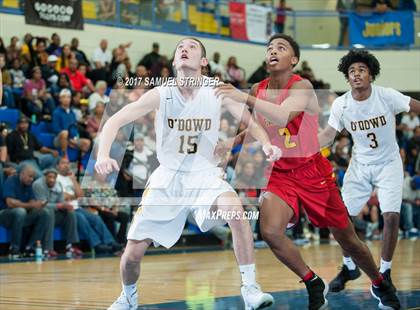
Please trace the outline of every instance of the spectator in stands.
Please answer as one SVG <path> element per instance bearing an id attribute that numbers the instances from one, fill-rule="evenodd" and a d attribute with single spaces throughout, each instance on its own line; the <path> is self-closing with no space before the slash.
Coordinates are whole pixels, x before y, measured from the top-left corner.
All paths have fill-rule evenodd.
<path id="1" fill-rule="evenodd" d="M 36 200 L 32 189 L 32 185 L 35 176 L 35 172 L 31 165 L 23 165 L 18 175 L 12 176 L 7 179 L 4 185 L 3 192 L 3 208 L 7 208 L 0 211 L 0 224 L 11 230 L 11 235 L 10 254 L 14 257 L 18 257 L 20 253 L 22 237 L 22 231 L 24 227 L 34 226 L 24 251 L 26 255 L 34 255 L 35 245 L 37 240 L 42 240 L 47 230 L 49 218 L 48 212 L 45 208 L 47 201 Z"/>
<path id="2" fill-rule="evenodd" d="M 279 5 L 279 7 L 277 8 L 275 24 L 275 28 L 277 33 L 283 33 L 284 31 L 284 27 L 286 20 L 286 11 L 290 11 L 293 9 L 291 8 L 286 6 L 286 1 L 284 0 L 280 0 Z"/>
<path id="3" fill-rule="evenodd" d="M 13 61 L 14 59 L 19 58 L 21 50 L 20 47 L 18 47 L 19 38 L 17 36 L 13 36 L 10 40 L 10 45 L 7 47 L 6 52 L 6 57 L 7 63 L 9 63 Z"/>
<path id="4" fill-rule="evenodd" d="M 414 129 L 414 133 L 410 140 L 409 139 L 406 145 L 406 154 L 407 170 L 409 171 L 411 175 L 414 173 L 416 162 L 419 156 L 420 150 L 420 126 L 418 126 Z"/>
<path id="5" fill-rule="evenodd" d="M 81 256 L 82 252 L 77 248 L 72 245 L 79 242 L 79 238 L 77 228 L 77 219 L 72 204 L 64 201 L 63 189 L 61 187 L 56 181 L 58 173 L 55 169 L 51 168 L 44 170 L 44 177 L 39 178 L 33 183 L 32 188 L 36 199 L 43 201 L 47 201 L 45 208 L 48 212 L 49 216 L 49 220 L 47 232 L 44 237 L 42 242 L 44 246 L 45 257 L 53 258 L 58 256 L 57 252 L 54 251 L 54 227 L 63 227 L 64 231 L 64 236 L 66 243 L 66 254 L 69 256 Z"/>
<path id="6" fill-rule="evenodd" d="M 108 80 L 109 86 L 113 86 L 118 79 L 122 78 L 124 82 L 127 76 L 127 69 L 124 63 L 125 53 L 124 49 L 123 49 L 119 47 L 113 51 L 113 56 L 110 67 L 110 76 Z"/>
<path id="7" fill-rule="evenodd" d="M 416 4 L 414 0 L 400 0 L 398 6 L 398 10 L 403 11 L 416 11 L 417 9 L 417 8 Z"/>
<path id="8" fill-rule="evenodd" d="M 372 9 L 378 13 L 384 13 L 393 9 L 393 8 L 392 4 L 390 0 L 372 0 L 371 7 Z"/>
<path id="9" fill-rule="evenodd" d="M 82 92 L 84 87 L 87 86 L 90 91 L 93 92 L 94 88 L 92 84 L 78 69 L 78 63 L 77 59 L 73 58 L 69 60 L 69 66 L 63 69 L 62 69 L 61 73 L 65 73 L 69 78 L 71 82 L 72 90 L 80 92 Z"/>
<path id="10" fill-rule="evenodd" d="M 43 66 L 41 69 L 42 74 L 42 78 L 46 81 L 47 85 L 47 88 L 54 94 L 58 92 L 58 87 L 59 73 L 56 69 L 56 64 L 58 59 L 56 55 L 53 54 L 48 56 L 48 60 L 47 65 Z"/>
<path id="11" fill-rule="evenodd" d="M 71 52 L 73 53 L 80 64 L 84 64 L 88 66 L 90 66 L 90 63 L 86 55 L 83 51 L 79 49 L 79 42 L 78 38 L 74 37 L 73 39 L 72 37 L 70 48 L 71 48 Z"/>
<path id="12" fill-rule="evenodd" d="M 145 78 L 149 76 L 148 71 L 146 67 L 142 65 L 137 65 L 135 73 L 135 76 L 140 78 L 140 77 L 144 79 Z"/>
<path id="13" fill-rule="evenodd" d="M 418 230 L 415 226 L 413 213 L 413 209 L 417 207 L 416 202 L 420 197 L 420 190 L 416 189 L 415 179 L 407 174 L 404 179 L 403 188 L 403 200 L 401 208 L 401 226 L 405 237 L 409 237 L 414 236 L 418 234 Z"/>
<path id="14" fill-rule="evenodd" d="M 110 51 L 106 48 L 108 48 L 108 41 L 104 39 L 103 38 L 100 42 L 100 46 L 95 49 L 93 55 L 92 60 L 94 63 L 94 67 L 97 69 L 104 69 L 110 65 L 112 59 L 112 55 Z"/>
<path id="15" fill-rule="evenodd" d="M 96 210 L 117 242 L 124 245 L 127 241 L 126 237 L 130 211 L 126 211 L 121 206 L 113 205 L 112 200 L 116 198 L 120 201 L 116 190 L 109 185 L 104 178 L 95 175 L 95 181 L 88 186 L 85 191 L 85 196 L 88 197 L 90 207 Z M 116 225 L 116 221 L 120 224 L 117 233 Z"/>
<path id="16" fill-rule="evenodd" d="M 70 45 L 68 44 L 64 44 L 62 50 L 61 55 L 58 57 L 55 69 L 57 70 L 55 71 L 61 72 L 64 68 L 69 67 L 69 66 L 71 59 L 75 59 L 75 55 L 71 52 Z"/>
<path id="17" fill-rule="evenodd" d="M 38 176 L 42 174 L 41 171 L 42 169 L 54 167 L 57 161 L 58 153 L 57 151 L 41 145 L 37 138 L 32 133 L 28 131 L 29 125 L 28 119 L 25 117 L 21 117 L 18 122 L 16 129 L 9 134 L 6 139 L 7 147 L 11 162 L 18 164 L 31 164 L 34 168 Z M 35 157 L 34 151 L 42 152 Z"/>
<path id="18" fill-rule="evenodd" d="M 21 67 L 21 63 L 19 58 L 15 58 L 12 62 L 12 66 L 10 70 L 9 71 L 11 75 L 12 81 L 12 90 L 14 95 L 19 97 L 20 98 L 22 96 L 23 92 L 23 86 L 26 79 L 24 75 L 24 73 Z"/>
<path id="19" fill-rule="evenodd" d="M 213 59 L 209 61 L 210 69 L 210 73 L 213 77 L 216 73 L 220 73 L 223 77 L 225 74 L 225 70 L 224 66 L 220 63 L 220 54 L 219 52 L 215 52 L 213 55 Z"/>
<path id="20" fill-rule="evenodd" d="M 336 7 L 336 11 L 340 14 L 339 21 L 340 19 L 340 30 L 339 37 L 338 46 L 348 46 L 348 26 L 349 20 L 347 15 L 345 14 L 349 11 L 352 11 L 356 9 L 356 0 L 338 0 L 337 3 Z"/>
<path id="21" fill-rule="evenodd" d="M 89 116 L 87 120 L 86 129 L 88 133 L 89 133 L 92 140 L 95 140 L 97 136 L 103 116 L 105 108 L 104 103 L 100 101 L 97 101 L 94 111 L 93 115 Z"/>
<path id="22" fill-rule="evenodd" d="M 107 89 L 107 83 L 104 81 L 97 81 L 95 87 L 95 92 L 90 95 L 89 98 L 89 111 L 93 111 L 95 109 L 97 102 L 101 102 L 106 105 L 109 101 L 109 97 L 105 94 Z"/>
<path id="23" fill-rule="evenodd" d="M 24 88 L 24 97 L 26 101 L 26 106 L 22 109 L 29 115 L 36 114 L 39 118 L 44 117 L 50 117 L 55 107 L 55 103 L 51 96 L 46 89 L 46 84 L 42 77 L 41 68 L 36 66 L 32 70 L 32 78 L 25 81 Z"/>
<path id="24" fill-rule="evenodd" d="M 49 46 L 47 47 L 46 52 L 51 55 L 51 54 L 55 54 L 57 56 L 61 55 L 61 40 L 60 36 L 56 33 L 53 33 L 51 37 L 51 42 Z"/>
<path id="25" fill-rule="evenodd" d="M 410 139 L 414 133 L 414 129 L 418 126 L 420 126 L 419 116 L 415 113 L 411 112 L 409 113 L 405 113 L 402 118 L 401 120 L 400 127 L 402 127 L 402 128 L 405 138 Z"/>
<path id="26" fill-rule="evenodd" d="M 67 89 L 62 89 L 59 96 L 60 106 L 55 109 L 53 114 L 52 123 L 52 128 L 53 132 L 57 135 L 54 141 L 54 145 L 61 150 L 62 153 L 66 158 L 67 154 L 67 147 L 78 148 L 84 153 L 88 152 L 91 144 L 89 139 L 83 138 L 79 138 L 78 128 L 77 127 L 76 116 L 72 109 L 70 105 L 71 101 L 71 92 Z"/>
<path id="27" fill-rule="evenodd" d="M 147 70 L 151 70 L 153 65 L 154 64 L 158 62 L 161 56 L 159 53 L 159 44 L 155 42 L 152 46 L 152 51 L 144 56 L 138 64 L 138 65 L 142 65 L 146 67 Z"/>
<path id="28" fill-rule="evenodd" d="M 97 14 L 98 20 L 106 21 L 110 21 L 115 20 L 116 9 L 115 2 L 116 1 L 110 0 L 100 0 L 99 2 L 99 6 Z"/>
<path id="29" fill-rule="evenodd" d="M 227 80 L 231 82 L 235 87 L 238 87 L 243 83 L 245 76 L 244 70 L 237 65 L 237 61 L 235 56 L 231 56 L 228 60 L 226 66 Z"/>
<path id="30" fill-rule="evenodd" d="M 33 37 L 30 33 L 26 33 L 24 37 L 22 46 L 21 51 L 21 56 L 24 69 L 23 69 L 25 73 L 30 71 L 30 70 L 33 65 L 33 57 L 35 53 L 32 43 L 33 39 Z"/>
<path id="31" fill-rule="evenodd" d="M 49 55 L 46 51 L 46 43 L 44 39 L 40 38 L 38 38 L 36 42 L 36 48 L 34 60 L 34 65 L 37 66 L 42 67 L 42 66 L 47 64 Z"/>
<path id="32" fill-rule="evenodd" d="M 58 163 L 57 168 L 58 174 L 57 181 L 62 187 L 64 195 L 64 200 L 71 203 L 76 206 L 77 222 L 79 234 L 87 239 L 91 247 L 94 248 L 96 253 L 111 253 L 121 249 L 121 245 L 117 244 L 101 218 L 99 215 L 91 213 L 83 207 L 80 207 L 77 200 L 83 197 L 84 193 L 76 179 L 74 174 L 70 169 L 70 164 L 67 158 L 61 158 Z"/>
<path id="33" fill-rule="evenodd" d="M 265 61 L 263 61 L 261 65 L 251 76 L 248 80 L 247 82 L 251 84 L 257 83 L 263 80 L 268 77 L 267 65 Z"/>
<path id="34" fill-rule="evenodd" d="M 0 37 L 0 54 L 2 54 L 6 56 L 7 52 L 6 47 L 5 45 L 2 37 Z"/>
<path id="35" fill-rule="evenodd" d="M 12 88 L 13 82 L 12 77 L 9 71 L 6 67 L 6 63 L 5 54 L 0 54 L 0 69 L 2 77 L 3 85 L 3 92 L 4 104 L 9 108 L 15 108 L 15 102 L 13 93 Z M 1 101 L 0 104 L 2 103 Z"/>

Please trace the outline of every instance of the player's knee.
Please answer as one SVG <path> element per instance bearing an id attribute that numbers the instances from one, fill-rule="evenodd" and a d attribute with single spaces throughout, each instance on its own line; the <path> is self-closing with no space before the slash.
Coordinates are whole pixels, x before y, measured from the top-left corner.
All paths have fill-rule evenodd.
<path id="1" fill-rule="evenodd" d="M 385 212 L 387 213 L 383 213 L 384 226 L 387 225 L 391 225 L 391 226 L 395 225 L 399 225 L 400 218 L 400 214 L 396 212 Z"/>
<path id="2" fill-rule="evenodd" d="M 129 251 L 126 250 L 123 254 L 122 261 L 124 263 L 129 265 L 138 264 L 140 263 L 144 255 L 142 252 L 133 250 Z"/>
<path id="3" fill-rule="evenodd" d="M 277 242 L 283 238 L 284 237 L 280 230 L 270 228 L 262 227 L 261 232 L 262 238 L 270 245 L 271 245 Z"/>

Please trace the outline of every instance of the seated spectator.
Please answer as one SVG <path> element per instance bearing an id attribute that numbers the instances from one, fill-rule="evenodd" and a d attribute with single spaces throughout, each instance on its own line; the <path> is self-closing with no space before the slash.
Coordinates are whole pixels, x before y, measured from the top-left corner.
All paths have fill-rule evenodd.
<path id="1" fill-rule="evenodd" d="M 38 176 L 42 175 L 41 170 L 54 167 L 57 161 L 58 155 L 57 151 L 41 145 L 37 138 L 32 133 L 28 131 L 29 125 L 28 119 L 25 117 L 21 117 L 18 121 L 16 129 L 9 134 L 6 139 L 7 147 L 11 162 L 18 164 L 31 164 L 34 168 Z M 35 156 L 34 151 L 40 151 L 42 154 Z"/>
<path id="2" fill-rule="evenodd" d="M 12 90 L 14 95 L 20 98 L 23 94 L 23 89 L 24 83 L 26 79 L 24 75 L 24 73 L 21 67 L 21 63 L 19 59 L 20 58 L 15 58 L 12 62 L 12 66 L 10 70 L 9 71 L 11 75 L 12 79 Z"/>
<path id="3" fill-rule="evenodd" d="M 44 251 L 44 256 L 52 258 L 59 256 L 54 250 L 54 227 L 63 227 L 66 244 L 66 253 L 68 257 L 77 256 L 81 256 L 82 252 L 77 248 L 73 247 L 73 244 L 79 242 L 79 238 L 77 228 L 77 219 L 72 204 L 64 201 L 63 190 L 59 184 L 56 181 L 58 172 L 54 169 L 51 168 L 44 170 L 44 177 L 40 177 L 33 183 L 32 188 L 36 199 L 43 201 L 47 201 L 47 205 L 43 208 L 49 213 L 49 219 L 47 231 L 43 239 Z"/>
<path id="4" fill-rule="evenodd" d="M 57 178 L 57 183 L 61 185 L 64 195 L 64 200 L 71 203 L 74 207 L 76 209 L 77 221 L 79 236 L 87 239 L 90 245 L 98 254 L 103 253 L 111 253 L 118 251 L 122 248 L 120 244 L 116 243 L 112 235 L 99 215 L 91 213 L 85 208 L 79 206 L 78 199 L 82 198 L 84 194 L 72 171 L 70 169 L 69 161 L 65 158 L 61 158 L 57 166 L 58 175 Z"/>
<path id="5" fill-rule="evenodd" d="M 65 73 L 69 78 L 71 82 L 72 90 L 82 92 L 84 87 L 87 86 L 92 93 L 95 90 L 91 82 L 90 84 L 88 80 L 78 69 L 78 61 L 74 58 L 69 61 L 69 66 L 63 69 L 62 69 L 61 73 Z"/>
<path id="6" fill-rule="evenodd" d="M 56 108 L 53 114 L 52 123 L 52 128 L 53 132 L 57 135 L 54 141 L 54 145 L 61 150 L 64 157 L 67 157 L 67 147 L 69 146 L 73 148 L 79 148 L 85 153 L 89 151 L 91 143 L 89 139 L 83 138 L 79 138 L 79 134 L 77 126 L 76 116 L 72 109 L 70 105 L 71 101 L 71 92 L 67 89 L 63 89 L 60 93 L 59 99 L 60 103 L 59 107 Z"/>
<path id="7" fill-rule="evenodd" d="M 53 33 L 51 37 L 51 42 L 49 46 L 47 47 L 46 51 L 49 55 L 53 54 L 57 56 L 61 55 L 61 40 L 60 36 L 56 33 Z"/>
<path id="8" fill-rule="evenodd" d="M 94 64 L 95 69 L 106 69 L 110 64 L 112 59 L 112 55 L 108 48 L 108 41 L 104 39 L 103 38 L 100 42 L 99 47 L 96 48 L 93 53 L 92 60 Z"/>
<path id="9" fill-rule="evenodd" d="M 26 106 L 23 110 L 29 115 L 35 114 L 41 119 L 45 114 L 49 119 L 55 107 L 55 103 L 51 96 L 46 89 L 46 83 L 42 78 L 41 71 L 40 67 L 34 67 L 32 70 L 32 78 L 25 81 L 24 88 L 24 97 L 26 100 Z"/>
<path id="10" fill-rule="evenodd" d="M 268 77 L 267 65 L 265 61 L 263 61 L 260 67 L 257 68 L 257 69 L 251 76 L 248 80 L 248 83 L 252 84 L 257 83 L 263 80 Z"/>
<path id="11" fill-rule="evenodd" d="M 372 9 L 378 13 L 384 13 L 388 11 L 393 9 L 393 7 L 390 0 L 372 0 L 371 7 Z"/>
<path id="12" fill-rule="evenodd" d="M 377 196 L 377 191 L 375 190 L 372 194 L 369 200 L 360 213 L 358 218 L 366 223 L 366 229 L 365 236 L 368 240 L 372 239 L 377 240 L 380 238 L 379 225 L 379 219 L 380 215 L 379 206 L 379 202 Z"/>
<path id="13" fill-rule="evenodd" d="M 236 57 L 232 56 L 228 59 L 226 66 L 227 80 L 231 82 L 235 87 L 239 87 L 244 80 L 245 79 L 245 75 L 244 70 L 237 65 L 237 62 Z"/>
<path id="14" fill-rule="evenodd" d="M 71 51 L 74 53 L 76 58 L 80 64 L 83 64 L 87 66 L 90 66 L 90 63 L 86 55 L 83 51 L 79 49 L 79 40 L 76 38 L 72 38 L 71 43 Z"/>
<path id="15" fill-rule="evenodd" d="M 138 65 L 136 68 L 136 70 L 134 75 L 137 77 L 145 78 L 149 76 L 148 71 L 146 67 L 142 65 Z"/>
<path id="16" fill-rule="evenodd" d="M 109 98 L 105 93 L 107 89 L 107 83 L 104 81 L 97 81 L 95 87 L 95 92 L 90 95 L 89 98 L 89 111 L 93 111 L 95 109 L 97 102 L 103 102 L 101 103 L 106 104 L 109 102 Z"/>
<path id="17" fill-rule="evenodd" d="M 400 127 L 402 127 L 404 135 L 406 139 L 410 139 L 412 137 L 414 129 L 418 126 L 420 126 L 419 116 L 415 113 L 413 112 L 409 112 L 411 113 L 405 113 L 402 118 L 401 120 Z"/>
<path id="18" fill-rule="evenodd" d="M 404 179 L 403 188 L 403 200 L 401 208 L 401 227 L 404 233 L 404 237 L 414 237 L 418 234 L 418 230 L 416 227 L 420 228 L 417 224 L 420 224 L 420 221 L 416 223 L 415 219 L 413 212 L 414 212 L 415 208 L 418 208 L 417 202 L 420 198 L 420 191 L 416 187 L 415 177 L 411 177 L 407 174 Z"/>
<path id="19" fill-rule="evenodd" d="M 21 49 L 18 45 L 19 39 L 17 36 L 13 36 L 10 40 L 10 45 L 7 47 L 6 52 L 6 62 L 9 63 L 13 61 L 14 59 L 19 58 L 21 50 Z"/>
<path id="20" fill-rule="evenodd" d="M 0 73 L 2 76 L 3 92 L 4 104 L 9 108 L 15 108 L 15 102 L 12 89 L 13 82 L 12 77 L 9 71 L 6 67 L 6 61 L 5 56 L 4 54 L 0 54 Z M 2 104 L 1 100 L 0 102 L 0 106 Z"/>
<path id="21" fill-rule="evenodd" d="M 58 71 L 55 69 L 58 57 L 55 55 L 49 55 L 47 61 L 48 59 L 47 64 L 41 67 L 42 78 L 46 81 L 47 85 L 47 86 L 53 93 L 57 92 L 58 85 L 59 75 Z"/>
<path id="22" fill-rule="evenodd" d="M 88 133 L 89 133 L 92 140 L 95 140 L 97 136 L 103 116 L 105 108 L 104 104 L 101 102 L 99 100 L 96 104 L 93 115 L 89 116 L 87 120 L 86 129 Z"/>
<path id="23" fill-rule="evenodd" d="M 10 176 L 5 182 L 3 190 L 3 203 L 0 207 L 4 207 L 0 212 L 0 224 L 11 230 L 11 236 L 10 253 L 13 258 L 19 258 L 21 247 L 23 228 L 33 226 L 33 229 L 30 235 L 29 240 L 25 245 L 24 252 L 25 256 L 33 256 L 37 240 L 41 241 L 47 230 L 49 219 L 48 211 L 45 208 L 47 201 L 36 200 L 32 188 L 32 184 L 34 180 L 35 172 L 31 165 L 24 165 L 21 169 L 18 175 Z"/>
<path id="24" fill-rule="evenodd" d="M 61 54 L 57 59 L 56 67 L 55 68 L 57 72 L 61 72 L 64 68 L 69 67 L 70 60 L 72 59 L 76 59 L 74 54 L 71 52 L 70 45 L 68 44 L 64 44 L 62 50 Z"/>
<path id="25" fill-rule="evenodd" d="M 210 69 L 210 73 L 213 77 L 216 73 L 222 74 L 220 75 L 225 76 L 225 70 L 224 66 L 220 63 L 220 54 L 219 52 L 215 52 L 213 55 L 213 59 L 209 61 Z"/>
<path id="26" fill-rule="evenodd" d="M 155 42 L 152 46 L 152 51 L 144 56 L 140 61 L 137 66 L 141 65 L 145 66 L 147 70 L 151 71 L 153 64 L 154 64 L 158 62 L 161 56 L 159 53 L 159 44 Z"/>
<path id="27" fill-rule="evenodd" d="M 31 68 L 33 65 L 33 58 L 35 54 L 35 52 L 33 46 L 33 37 L 30 33 L 26 33 L 24 36 L 23 43 L 21 49 L 21 57 L 23 66 L 23 70 L 25 74 L 29 73 Z"/>
<path id="28" fill-rule="evenodd" d="M 85 124 L 87 120 L 88 110 L 87 112 L 86 104 L 82 104 L 83 101 L 87 101 L 87 99 L 82 99 L 82 94 L 79 92 L 74 92 L 72 95 L 71 107 L 76 116 L 76 121 L 80 124 L 85 125 Z"/>
<path id="29" fill-rule="evenodd" d="M 49 55 L 46 51 L 46 43 L 44 39 L 38 38 L 36 44 L 36 48 L 34 60 L 34 65 L 40 67 L 47 64 Z"/>
<path id="30" fill-rule="evenodd" d="M 126 244 L 127 240 L 126 236 L 129 218 L 129 210 L 125 210 L 121 206 L 112 204 L 112 199 L 116 198 L 119 200 L 116 190 L 109 185 L 104 178 L 95 175 L 96 181 L 89 184 L 85 191 L 85 197 L 87 197 L 89 201 L 89 207 L 91 207 L 91 212 L 99 214 L 109 230 L 118 243 L 122 244 Z M 120 224 L 117 233 L 116 221 Z"/>
<path id="31" fill-rule="evenodd" d="M 111 21 L 115 19 L 116 10 L 115 1 L 111 0 L 100 0 L 99 2 L 99 6 L 98 10 L 97 15 L 98 20 L 105 21 Z"/>

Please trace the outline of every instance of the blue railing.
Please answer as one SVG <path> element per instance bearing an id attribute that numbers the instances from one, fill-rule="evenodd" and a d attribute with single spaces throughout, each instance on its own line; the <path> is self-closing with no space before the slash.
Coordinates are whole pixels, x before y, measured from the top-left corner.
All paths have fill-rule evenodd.
<path id="1" fill-rule="evenodd" d="M 176 0 L 170 5 L 164 5 L 162 1 L 156 0 L 131 0 L 127 2 L 115 1 L 111 9 L 114 14 L 112 18 L 103 18 L 104 14 L 101 10 L 100 0 L 83 0 L 83 12 L 86 23 L 99 25 L 180 34 L 231 40 L 229 25 L 229 12 L 228 1 L 222 0 L 208 0 L 204 1 L 190 0 L 184 1 Z M 286 11 L 285 33 L 292 35 L 304 48 L 338 48 L 340 25 L 339 19 L 340 15 L 334 11 L 300 11 Z M 0 12 L 23 15 L 22 5 L 25 1 L 17 0 L 0 0 Z M 403 47 L 405 48 L 420 49 L 420 14 L 415 12 L 415 45 Z M 273 16 L 276 16 L 275 9 L 273 9 Z"/>

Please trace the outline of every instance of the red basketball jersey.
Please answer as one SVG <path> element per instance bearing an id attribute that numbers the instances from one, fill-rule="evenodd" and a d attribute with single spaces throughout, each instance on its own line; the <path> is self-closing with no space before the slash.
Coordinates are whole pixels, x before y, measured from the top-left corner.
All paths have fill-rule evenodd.
<path id="1" fill-rule="evenodd" d="M 295 169 L 303 165 L 314 157 L 320 150 L 317 134 L 318 134 L 318 115 L 312 115 L 308 113 L 302 112 L 286 125 L 286 127 L 281 127 L 270 122 L 261 114 L 257 112 L 257 118 L 259 122 L 264 128 L 268 134 L 272 144 L 278 147 L 282 150 L 282 157 L 274 163 L 274 169 L 279 169 L 284 170 Z M 280 90 L 275 103 L 280 105 L 288 96 L 289 90 L 294 83 L 302 80 L 301 76 L 293 74 L 284 89 Z M 267 89 L 270 79 L 269 77 L 259 83 L 256 97 L 267 101 Z"/>

